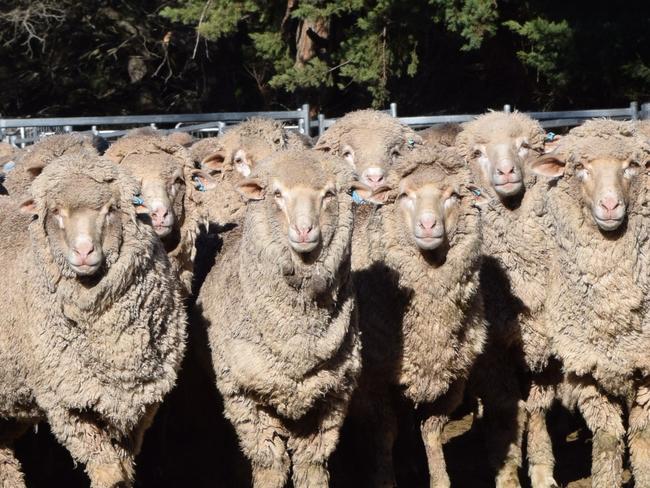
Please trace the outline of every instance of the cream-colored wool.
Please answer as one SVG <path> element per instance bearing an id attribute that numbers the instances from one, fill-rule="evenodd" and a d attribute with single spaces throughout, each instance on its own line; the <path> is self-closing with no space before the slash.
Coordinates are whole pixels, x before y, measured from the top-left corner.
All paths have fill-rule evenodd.
<path id="1" fill-rule="evenodd" d="M 0 257 L 3 271 L 0 282 L 4 295 L 0 312 L 0 365 L 0 415 L 11 422 L 3 425 L 2 458 L 9 456 L 11 465 L 3 464 L 0 478 L 11 486 L 23 486 L 17 482 L 18 465 L 10 450 L 11 431 L 3 430 L 12 422 L 28 425 L 47 420 L 55 436 L 70 452 L 75 461 L 84 463 L 93 488 L 131 486 L 134 473 L 133 459 L 140 447 L 144 431 L 150 424 L 157 407 L 175 383 L 185 343 L 185 315 L 179 288 L 161 244 L 149 226 L 138 221 L 131 201 L 139 186 L 118 167 L 90 152 L 60 157 L 49 163 L 31 187 L 38 215 L 32 220 L 24 216 L 10 198 L 0 200 Z M 50 211 L 62 202 L 70 206 L 96 208 L 113 201 L 114 215 L 104 237 L 105 268 L 96 280 L 81 282 L 70 267 L 53 233 L 57 228 Z"/>
<path id="2" fill-rule="evenodd" d="M 171 198 L 175 216 L 172 232 L 162 240 L 173 267 L 184 286 L 187 294 L 191 293 L 192 280 L 194 271 L 194 261 L 196 254 L 195 241 L 201 225 L 207 222 L 207 192 L 199 191 L 194 180 L 194 161 L 189 151 L 168 138 L 155 134 L 141 135 L 134 133 L 121 138 L 110 147 L 105 156 L 123 167 L 133 175 L 148 174 L 154 179 L 169 180 L 177 173 L 180 177 L 177 193 Z M 169 186 L 177 183 L 169 181 Z"/>
<path id="3" fill-rule="evenodd" d="M 378 457 L 372 486 L 393 486 L 392 459 L 392 444 L 396 434 L 396 418 L 391 406 L 393 392 L 398 391 L 414 405 L 421 420 L 422 434 L 428 457 L 431 486 L 449 486 L 442 451 L 442 429 L 450 415 L 462 400 L 465 383 L 476 360 L 483 348 L 487 333 L 479 284 L 481 260 L 481 236 L 479 212 L 473 204 L 474 198 L 465 186 L 469 180 L 469 173 L 456 150 L 436 148 L 418 150 L 410 159 L 394 166 L 389 175 L 389 186 L 395 190 L 406 177 L 416 187 L 432 183 L 440 188 L 454 186 L 459 194 L 458 220 L 446 228 L 448 248 L 443 256 L 424 253 L 416 247 L 402 213 L 399 201 L 378 207 L 363 204 L 362 209 L 369 209 L 367 222 L 355 223 L 354 252 L 365 257 L 354 269 L 354 280 L 358 296 L 363 348 L 363 370 L 358 397 L 360 406 L 357 412 L 368 426 L 368 435 Z"/>
<path id="4" fill-rule="evenodd" d="M 361 366 L 359 334 L 350 271 L 350 245 L 353 223 L 352 200 L 349 194 L 352 176 L 345 162 L 312 150 L 277 152 L 258 166 L 253 174 L 268 185 L 273 177 L 280 179 L 286 187 L 304 186 L 321 188 L 331 179 L 335 185 L 336 196 L 321 213 L 321 250 L 313 262 L 305 262 L 291 250 L 272 193 L 263 200 L 248 202 L 243 225 L 225 234 L 222 249 L 200 292 L 198 303 L 207 324 L 218 388 L 224 399 L 225 415 L 232 422 L 239 437 L 241 448 L 252 464 L 254 487 L 284 487 L 291 467 L 293 484 L 296 488 L 328 486 L 327 460 L 338 442 L 338 435 Z"/>
<path id="5" fill-rule="evenodd" d="M 640 135 L 634 123 L 601 119 L 589 121 L 569 132 L 553 153 L 565 163 L 564 175 L 551 185 L 546 200 L 554 231 L 551 282 L 548 292 L 547 323 L 551 333 L 554 352 L 561 358 L 570 381 L 564 402 L 578 407 L 593 434 L 592 481 L 594 487 L 613 487 L 622 485 L 622 458 L 624 449 L 625 423 L 636 486 L 650 486 L 650 406 L 648 395 L 650 380 L 650 313 L 650 275 L 646 257 L 650 252 L 650 223 L 648 174 L 642 173 L 631 180 L 627 222 L 618 230 L 606 233 L 599 230 L 584 202 L 580 179 L 576 174 L 576 165 L 598 158 L 637 162 L 642 168 L 650 162 L 650 147 L 646 138 Z M 623 421 L 623 411 L 627 411 L 627 422 Z"/>
<path id="6" fill-rule="evenodd" d="M 50 161 L 64 155 L 68 155 L 84 151 L 92 151 L 98 154 L 104 140 L 96 137 L 74 133 L 63 134 L 48 136 L 23 150 L 15 156 L 15 167 L 6 173 L 4 185 L 9 195 L 17 199 L 29 197 L 29 186 L 34 179 Z"/>
<path id="7" fill-rule="evenodd" d="M 190 134 L 186 132 L 172 132 L 166 136 L 169 141 L 187 148 L 191 147 L 195 141 L 194 137 Z"/>
<path id="8" fill-rule="evenodd" d="M 451 147 L 455 145 L 456 138 L 462 130 L 462 126 L 460 124 L 452 123 L 445 123 L 441 124 L 438 124 L 416 132 L 422 138 L 424 143 L 430 145 L 435 144 L 439 144 L 447 147 Z"/>
<path id="9" fill-rule="evenodd" d="M 543 307 L 548 279 L 549 245 L 546 239 L 543 200 L 546 189 L 545 182 L 536 183 L 536 178 L 526 165 L 544 150 L 545 133 L 538 122 L 521 113 L 490 112 L 463 125 L 463 130 L 456 139 L 456 145 L 469 165 L 473 179 L 479 186 L 484 202 L 481 208 L 484 259 L 481 274 L 481 283 L 490 333 L 486 351 L 479 362 L 472 382 L 477 393 L 484 401 L 491 453 L 505 454 L 505 460 L 495 455 L 489 459 L 496 470 L 498 486 L 519 486 L 517 471 L 521 463 L 521 440 L 524 418 L 521 401 L 526 401 L 532 417 L 529 433 L 529 472 L 534 488 L 549 488 L 554 485 L 553 474 L 554 460 L 545 422 L 546 413 L 553 402 L 557 366 L 551 359 L 550 339 L 546 327 Z M 513 202 L 501 200 L 481 168 L 477 147 L 493 144 L 512 144 L 524 138 L 528 147 L 526 154 L 521 155 L 524 190 Z M 520 371 L 533 375 L 531 389 L 521 391 L 518 378 Z"/>

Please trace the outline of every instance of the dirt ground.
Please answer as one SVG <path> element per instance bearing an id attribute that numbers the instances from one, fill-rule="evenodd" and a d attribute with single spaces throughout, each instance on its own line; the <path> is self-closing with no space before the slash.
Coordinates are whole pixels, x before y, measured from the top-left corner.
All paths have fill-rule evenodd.
<path id="1" fill-rule="evenodd" d="M 247 461 L 239 452 L 234 431 L 221 414 L 221 403 L 201 354 L 190 354 L 184 364 L 178 387 L 171 394 L 159 412 L 153 427 L 147 432 L 142 453 L 138 458 L 136 487 L 154 487 L 237 488 L 250 486 L 250 474 Z M 37 432 L 30 432 L 19 441 L 16 448 L 30 488 L 61 487 L 88 487 L 88 481 L 81 466 L 75 466 L 67 451 L 58 445 L 45 424 L 41 424 Z M 488 466 L 479 421 L 474 421 L 470 407 L 458 412 L 458 418 L 449 423 L 445 431 L 445 455 L 453 488 L 485 488 L 493 486 L 492 475 Z M 556 478 L 562 487 L 585 488 L 590 487 L 590 434 L 580 419 L 557 407 L 549 416 L 556 457 Z M 406 416 L 400 420 L 400 433 L 394 451 L 396 474 L 399 487 L 420 488 L 428 487 L 426 460 L 417 425 Z M 350 427 L 343 428 L 340 446 L 331 459 L 332 486 L 336 488 L 368 486 L 358 473 L 357 453 L 354 449 L 360 442 L 350 442 Z M 525 467 L 521 471 L 522 486 L 527 486 Z"/>

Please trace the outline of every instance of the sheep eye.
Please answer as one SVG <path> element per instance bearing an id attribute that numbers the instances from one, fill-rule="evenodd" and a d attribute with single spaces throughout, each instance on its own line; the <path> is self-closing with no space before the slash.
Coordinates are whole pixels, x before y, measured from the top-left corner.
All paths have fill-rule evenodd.
<path id="1" fill-rule="evenodd" d="M 628 165 L 628 168 L 637 169 L 641 168 L 640 167 L 640 166 L 637 162 L 633 161 L 630 161 Z"/>
<path id="2" fill-rule="evenodd" d="M 528 143 L 524 141 L 524 142 L 521 143 L 520 148 L 526 149 L 530 149 L 530 147 L 529 143 Z"/>
<path id="3" fill-rule="evenodd" d="M 578 163 L 577 165 L 576 163 L 575 169 L 576 167 L 576 171 L 583 171 L 585 168 L 583 164 L 582 163 Z"/>
<path id="4" fill-rule="evenodd" d="M 394 157 L 399 157 L 400 155 L 400 151 L 397 149 L 393 149 L 391 152 L 391 156 Z"/>
<path id="5" fill-rule="evenodd" d="M 482 151 L 478 149 L 476 149 L 473 153 L 473 157 L 476 158 L 478 158 L 482 156 Z"/>
<path id="6" fill-rule="evenodd" d="M 333 198 L 335 196 L 335 192 L 333 190 L 329 190 L 325 193 L 325 197 L 328 198 Z"/>
<path id="7" fill-rule="evenodd" d="M 52 210 L 51 208 L 51 213 L 55 216 L 59 216 L 60 212 L 61 211 L 57 208 L 53 208 Z"/>
<path id="8" fill-rule="evenodd" d="M 276 199 L 280 199 L 282 198 L 282 194 L 281 191 L 277 190 L 274 192 L 274 196 Z"/>
<path id="9" fill-rule="evenodd" d="M 235 161 L 236 164 L 241 164 L 242 162 L 242 158 L 238 156 L 239 157 L 236 157 L 234 161 Z"/>

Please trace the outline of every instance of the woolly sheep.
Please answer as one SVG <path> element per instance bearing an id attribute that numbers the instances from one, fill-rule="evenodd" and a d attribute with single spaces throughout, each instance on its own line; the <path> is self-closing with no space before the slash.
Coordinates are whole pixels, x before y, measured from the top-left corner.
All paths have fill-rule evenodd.
<path id="1" fill-rule="evenodd" d="M 589 121 L 568 132 L 554 152 L 538 159 L 532 166 L 538 174 L 555 178 L 546 195 L 546 205 L 554 227 L 552 264 L 547 311 L 554 352 L 560 357 L 568 374 L 568 385 L 563 388 L 566 403 L 579 409 L 592 433 L 592 487 L 621 487 L 625 429 L 626 425 L 635 486 L 650 486 L 650 365 L 648 353 L 650 346 L 650 298 L 650 275 L 645 257 L 650 253 L 647 167 L 650 163 L 650 146 L 646 137 L 641 136 L 633 123 L 602 119 Z M 623 412 L 627 412 L 627 420 L 623 421 Z"/>
<path id="2" fill-rule="evenodd" d="M 346 159 L 360 177 L 360 181 L 373 188 L 377 188 L 383 184 L 387 170 L 391 164 L 403 154 L 409 151 L 414 147 L 422 144 L 422 139 L 411 129 L 386 113 L 373 110 L 360 110 L 347 114 L 338 120 L 318 139 L 315 148 Z"/>
<path id="3" fill-rule="evenodd" d="M 194 137 L 190 134 L 186 132 L 172 132 L 166 136 L 168 140 L 175 144 L 177 144 L 187 148 L 191 147 L 195 141 Z"/>
<path id="4" fill-rule="evenodd" d="M 360 369 L 360 344 L 350 272 L 350 245 L 353 222 L 351 189 L 352 175 L 345 162 L 312 150 L 278 151 L 253 171 L 254 178 L 242 181 L 238 187 L 248 199 L 243 225 L 225 234 L 222 250 L 201 290 L 197 304 L 207 323 L 218 388 L 224 399 L 225 414 L 235 427 L 243 451 L 252 463 L 254 487 L 284 487 L 291 467 L 293 487 L 328 487 L 327 460 L 337 444 L 339 431 Z"/>
<path id="5" fill-rule="evenodd" d="M 549 251 L 544 229 L 543 204 L 545 185 L 535 184 L 536 179 L 528 167 L 531 161 L 544 151 L 545 133 L 538 122 L 521 113 L 490 112 L 465 124 L 455 143 L 470 167 L 473 179 L 480 188 L 482 207 L 484 259 L 481 274 L 481 281 L 490 333 L 488 345 L 474 376 L 475 391 L 483 398 L 486 425 L 490 442 L 496 444 L 490 448 L 492 465 L 497 469 L 497 486 L 519 486 L 517 471 L 521 461 L 521 437 L 525 420 L 522 401 L 527 401 L 530 418 L 528 433 L 529 474 L 534 488 L 555 486 L 553 475 L 554 460 L 545 418 L 553 400 L 558 367 L 551 357 L 550 341 L 545 326 L 543 302 L 547 283 Z M 532 386 L 522 392 L 517 376 L 520 369 L 532 377 Z"/>
<path id="6" fill-rule="evenodd" d="M 124 168 L 132 175 L 141 182 L 142 188 L 140 211 L 149 214 L 155 231 L 162 241 L 174 268 L 178 274 L 188 295 L 191 291 L 195 253 L 195 241 L 200 226 L 206 219 L 204 190 L 214 189 L 215 184 L 213 180 L 206 172 L 194 168 L 194 162 L 188 150 L 166 138 L 157 134 L 141 135 L 135 133 L 122 138 L 113 144 L 106 153 L 107 157 Z"/>
<path id="7" fill-rule="evenodd" d="M 357 235 L 359 228 L 355 223 L 354 245 L 368 256 L 367 267 L 353 271 L 359 302 L 359 317 L 362 339 L 363 371 L 355 410 L 368 426 L 368 434 L 377 456 L 372 486 L 389 487 L 395 484 L 392 466 L 392 444 L 396 436 L 396 422 L 390 395 L 398 391 L 412 403 L 421 422 L 422 439 L 426 447 L 431 487 L 449 486 L 442 449 L 442 430 L 449 417 L 461 402 L 469 373 L 485 342 L 486 330 L 479 281 L 481 258 L 479 212 L 473 204 L 474 198 L 465 185 L 469 180 L 469 172 L 455 149 L 421 150 L 389 171 L 388 184 L 365 198 L 384 205 L 372 209 L 365 229 Z"/>
<path id="8" fill-rule="evenodd" d="M 0 414 L 3 418 L 0 481 L 3 486 L 25 486 L 10 444 L 27 427 L 46 419 L 56 437 L 69 451 L 75 461 L 84 463 L 93 488 L 131 486 L 134 474 L 133 459 L 140 449 L 144 432 L 151 423 L 158 405 L 175 383 L 185 341 L 185 316 L 178 287 L 161 244 L 150 227 L 137 220 L 131 197 L 139 191 L 136 183 L 117 167 L 89 151 L 61 157 L 49 163 L 32 185 L 33 200 L 22 203 L 23 210 L 34 212 L 34 219 L 21 213 L 15 200 L 5 197 L 0 200 L 0 256 L 3 272 L 0 278 L 4 306 L 0 312 Z"/>
<path id="9" fill-rule="evenodd" d="M 448 147 L 454 146 L 456 138 L 462 130 L 462 126 L 460 124 L 452 123 L 443 123 L 418 131 L 417 134 L 422 138 L 424 143 L 430 145 L 439 144 Z"/>
<path id="10" fill-rule="evenodd" d="M 30 184 L 49 162 L 61 156 L 90 150 L 98 154 L 103 154 L 107 147 L 106 141 L 102 137 L 84 135 L 76 133 L 69 133 L 49 136 L 42 139 L 17 154 L 14 168 L 6 173 L 4 185 L 9 195 L 18 199 L 28 197 Z"/>

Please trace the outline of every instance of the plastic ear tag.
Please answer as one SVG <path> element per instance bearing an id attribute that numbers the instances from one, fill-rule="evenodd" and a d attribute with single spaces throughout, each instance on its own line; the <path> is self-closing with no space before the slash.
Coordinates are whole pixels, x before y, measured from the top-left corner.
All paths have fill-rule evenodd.
<path id="1" fill-rule="evenodd" d="M 472 188 L 471 191 L 475 196 L 481 196 L 482 193 L 480 189 L 478 188 Z"/>
<path id="2" fill-rule="evenodd" d="M 196 185 L 195 184 L 196 189 L 202 192 L 204 192 L 206 191 L 206 187 L 205 186 L 202 182 L 200 178 L 198 176 L 194 176 L 193 179 Z"/>
<path id="3" fill-rule="evenodd" d="M 16 164 L 14 161 L 10 161 L 6 163 L 2 166 L 4 172 L 8 172 L 14 169 Z"/>
<path id="4" fill-rule="evenodd" d="M 132 203 L 136 206 L 142 206 L 144 205 L 144 201 L 141 197 L 140 195 L 134 195 L 132 198 Z"/>
<path id="5" fill-rule="evenodd" d="M 352 196 L 353 202 L 359 205 L 365 203 L 365 200 L 360 196 L 356 190 L 355 189 L 352 193 Z"/>
<path id="6" fill-rule="evenodd" d="M 415 140 L 413 138 L 409 138 L 407 141 L 407 142 L 410 148 L 411 147 L 415 146 Z"/>
<path id="7" fill-rule="evenodd" d="M 549 131 L 546 135 L 545 138 L 546 141 L 549 142 L 553 141 L 555 139 L 556 135 L 555 133 Z"/>

